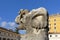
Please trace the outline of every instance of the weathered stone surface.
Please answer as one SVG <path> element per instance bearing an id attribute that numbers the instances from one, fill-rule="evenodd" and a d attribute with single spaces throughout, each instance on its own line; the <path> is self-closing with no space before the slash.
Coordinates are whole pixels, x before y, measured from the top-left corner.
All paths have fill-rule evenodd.
<path id="1" fill-rule="evenodd" d="M 24 10 L 22 12 L 19 13 L 22 13 L 22 18 L 21 15 L 19 17 L 16 18 L 16 22 L 19 23 L 20 28 L 23 28 L 23 29 L 25 28 L 26 32 L 25 36 L 21 37 L 21 40 L 48 40 L 48 30 L 47 29 L 48 29 L 47 23 L 49 22 L 47 21 L 47 10 L 45 8 L 42 7 L 37 9 L 34 9 L 32 11 L 28 12 L 25 11 L 25 12 L 23 12 Z M 25 14 L 24 13 L 25 13 Z M 24 14 L 24 15 L 23 14 Z M 18 19 L 18 20 L 17 20 Z"/>
<path id="2" fill-rule="evenodd" d="M 22 9 L 19 11 L 19 15 L 16 17 L 15 21 L 18 25 L 19 23 L 19 25 L 18 29 L 23 30 L 21 29 L 25 29 L 24 24 L 23 26 L 22 20 L 24 20 L 23 17 L 30 12 L 26 9 L 24 9 L 26 10 Z"/>
<path id="3" fill-rule="evenodd" d="M 37 33 L 35 30 L 31 33 L 25 35 L 27 36 L 22 37 L 21 40 L 48 40 L 47 33 L 45 29 L 40 29 Z M 34 31 L 35 31 L 35 32 L 34 33 Z"/>

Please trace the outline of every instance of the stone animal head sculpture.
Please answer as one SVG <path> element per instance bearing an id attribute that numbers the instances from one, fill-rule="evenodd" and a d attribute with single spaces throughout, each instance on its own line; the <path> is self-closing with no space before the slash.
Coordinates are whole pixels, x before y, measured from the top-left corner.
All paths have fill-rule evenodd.
<path id="1" fill-rule="evenodd" d="M 47 27 L 48 20 L 47 22 L 48 17 L 47 19 L 47 13 L 48 13 L 46 9 L 42 7 L 39 7 L 41 8 L 31 10 L 30 12 L 25 13 L 24 10 L 21 11 L 19 15 L 20 16 L 17 16 L 15 21 L 17 22 L 15 23 L 19 23 L 20 30 L 21 28 L 25 29 L 24 28 L 26 29 L 26 33 L 24 37 L 21 36 L 21 40 L 48 40 L 48 31 L 46 30 L 48 26 Z"/>
<path id="2" fill-rule="evenodd" d="M 29 11 L 27 9 L 23 10 L 25 9 L 21 9 L 19 12 L 19 14 L 16 18 L 15 21 L 18 25 L 19 24 L 18 30 L 19 29 L 25 29 L 25 27 L 24 27 L 22 22 L 23 18 Z"/>
<path id="3" fill-rule="evenodd" d="M 27 14 L 24 15 L 22 18 L 21 15 L 18 16 L 17 15 L 16 22 L 20 23 L 20 25 L 23 25 L 24 27 L 29 29 L 29 28 L 36 28 L 37 29 L 45 28 L 47 26 L 47 10 L 45 8 L 41 7 L 37 9 L 34 9 L 32 11 L 29 12 L 27 12 Z M 23 11 L 21 11 L 23 13 Z M 20 17 L 21 17 L 21 18 Z M 19 20 L 18 19 L 19 19 Z M 18 20 L 18 21 L 17 20 Z M 21 24 L 22 23 L 22 24 Z"/>
<path id="4" fill-rule="evenodd" d="M 27 28 L 30 28 L 28 26 L 32 27 L 33 28 L 38 28 L 36 29 L 45 28 L 47 25 L 47 10 L 45 8 L 41 7 L 42 8 L 35 9 L 31 11 L 27 14 L 26 14 L 24 18 L 23 17 L 24 21 L 23 19 L 22 21 Z"/>

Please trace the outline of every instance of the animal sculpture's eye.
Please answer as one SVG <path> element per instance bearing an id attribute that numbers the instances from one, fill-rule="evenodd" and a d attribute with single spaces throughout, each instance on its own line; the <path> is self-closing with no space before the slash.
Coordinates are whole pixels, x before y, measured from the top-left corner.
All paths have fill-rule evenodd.
<path id="1" fill-rule="evenodd" d="M 22 14 L 25 15 L 25 13 Z"/>

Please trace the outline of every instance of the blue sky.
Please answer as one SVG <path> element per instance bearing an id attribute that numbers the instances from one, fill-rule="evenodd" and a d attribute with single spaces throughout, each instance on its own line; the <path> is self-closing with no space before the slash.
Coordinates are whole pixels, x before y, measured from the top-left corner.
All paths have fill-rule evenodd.
<path id="1" fill-rule="evenodd" d="M 53 14 L 60 13 L 60 0 L 0 0 L 0 24 L 1 28 L 2 26 L 8 29 L 10 28 L 11 29 L 15 28 L 17 25 L 14 20 L 16 19 L 14 18 L 18 15 L 18 11 L 21 9 L 26 9 L 30 10 L 35 9 L 41 7 L 45 7 L 48 11 L 49 15 Z"/>

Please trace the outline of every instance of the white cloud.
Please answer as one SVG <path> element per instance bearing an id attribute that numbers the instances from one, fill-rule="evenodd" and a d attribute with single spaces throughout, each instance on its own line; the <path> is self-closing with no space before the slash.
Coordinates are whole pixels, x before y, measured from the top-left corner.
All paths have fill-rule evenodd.
<path id="1" fill-rule="evenodd" d="M 7 24 L 6 20 L 5 22 L 4 20 L 1 24 L 2 27 L 5 27 Z"/>
<path id="2" fill-rule="evenodd" d="M 10 22 L 2 21 L 0 25 L 2 27 L 9 29 L 15 30 L 15 27 L 19 26 L 14 22 Z"/>
<path id="3" fill-rule="evenodd" d="M 15 22 L 9 22 L 7 23 L 11 26 L 15 26 Z"/>

